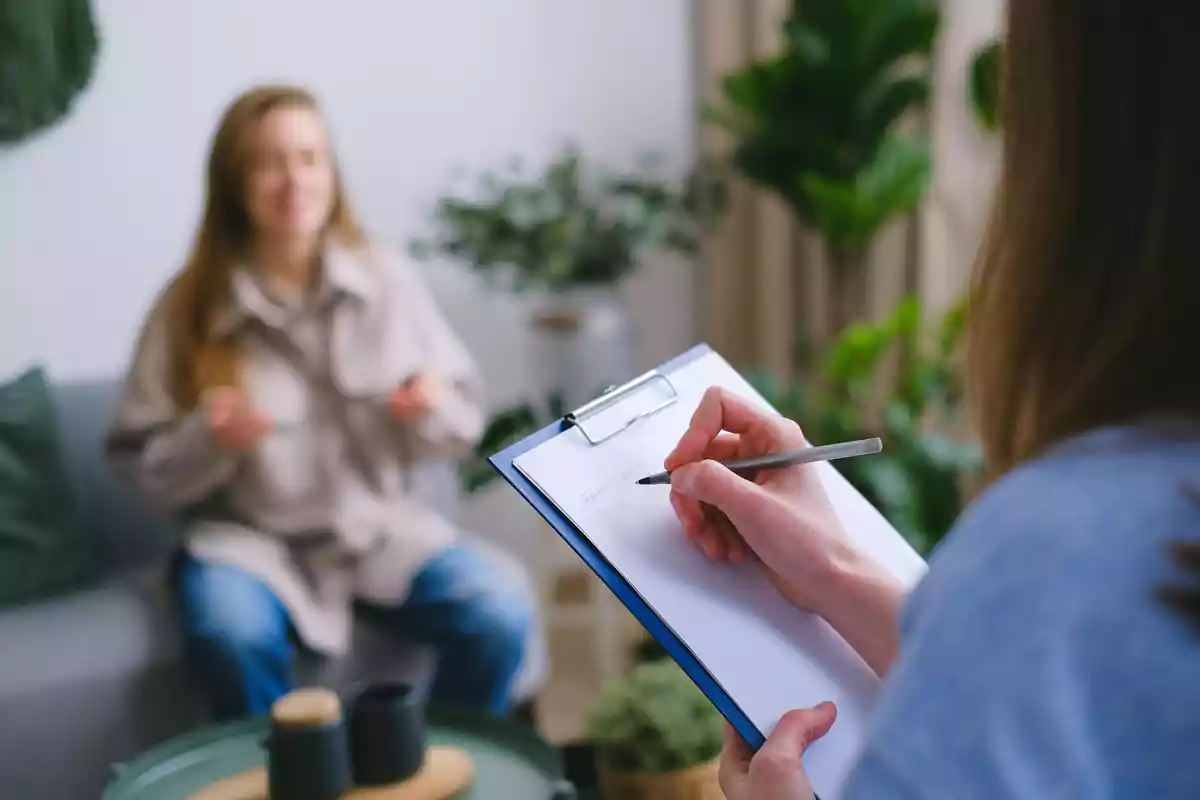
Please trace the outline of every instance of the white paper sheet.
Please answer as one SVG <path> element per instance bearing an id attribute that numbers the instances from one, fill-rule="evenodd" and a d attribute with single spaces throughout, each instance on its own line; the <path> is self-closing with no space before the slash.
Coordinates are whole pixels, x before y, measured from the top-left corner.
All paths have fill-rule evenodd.
<path id="1" fill-rule="evenodd" d="M 825 622 L 786 603 L 753 561 L 738 565 L 712 563 L 684 537 L 668 500 L 669 486 L 636 486 L 636 479 L 661 470 L 663 460 L 678 441 L 707 387 L 721 385 L 766 406 L 765 400 L 718 354 L 712 351 L 669 375 L 679 401 L 601 444 L 591 445 L 576 427 L 523 454 L 514 463 L 593 544 L 691 650 L 761 732 L 768 735 L 784 712 L 830 700 L 838 704 L 838 719 L 831 733 L 812 747 L 806 759 L 807 772 L 822 800 L 835 800 L 857 754 L 879 684 L 871 669 Z M 910 586 L 924 574 L 926 564 L 895 530 L 830 464 L 816 465 L 849 535 Z M 654 406 L 663 398 L 652 385 L 602 412 L 589 425 L 617 427 L 642 405 Z"/>

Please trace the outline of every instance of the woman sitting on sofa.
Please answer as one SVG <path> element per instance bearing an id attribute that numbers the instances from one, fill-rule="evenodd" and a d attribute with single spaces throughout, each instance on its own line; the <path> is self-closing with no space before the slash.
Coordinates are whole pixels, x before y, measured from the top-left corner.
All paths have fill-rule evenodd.
<path id="1" fill-rule="evenodd" d="M 532 612 L 523 597 L 411 491 L 412 466 L 422 459 L 460 457 L 481 433 L 483 418 L 476 367 L 408 263 L 363 236 L 350 210 L 324 125 L 312 96 L 295 87 L 261 87 L 243 94 L 224 114 L 209 155 L 205 212 L 190 258 L 159 299 L 142 328 L 108 440 L 108 453 L 116 468 L 149 503 L 178 515 L 186 524 L 186 544 L 171 578 L 188 656 L 221 719 L 264 713 L 274 700 L 291 689 L 292 637 L 318 652 L 339 656 L 347 648 L 353 607 L 363 606 L 400 635 L 436 646 L 439 657 L 430 699 L 499 713 L 506 710 Z"/>

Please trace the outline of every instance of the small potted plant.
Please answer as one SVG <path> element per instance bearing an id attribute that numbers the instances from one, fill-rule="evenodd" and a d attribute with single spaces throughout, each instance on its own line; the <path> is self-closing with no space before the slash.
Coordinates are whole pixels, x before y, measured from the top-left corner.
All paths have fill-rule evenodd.
<path id="1" fill-rule="evenodd" d="M 646 251 L 662 249 L 694 253 L 702 226 L 720 202 L 720 185 L 698 169 L 684 180 L 675 181 L 659 176 L 655 157 L 645 155 L 636 169 L 618 173 L 588 165 L 579 149 L 568 146 L 539 172 L 527 175 L 516 158 L 505 169 L 483 172 L 476 192 L 445 196 L 438 202 L 433 217 L 435 234 L 412 244 L 418 258 L 438 254 L 466 263 L 490 278 L 502 279 L 513 289 L 543 288 L 557 293 L 612 286 L 629 274 Z"/>
<path id="2" fill-rule="evenodd" d="M 437 256 L 465 264 L 495 285 L 535 295 L 531 323 L 545 352 L 534 357 L 557 365 L 554 389 L 573 407 L 592 398 L 595 392 L 635 377 L 638 349 L 630 316 L 616 289 L 638 266 L 643 257 L 654 252 L 694 253 L 705 223 L 713 217 L 720 202 L 720 183 L 698 168 L 682 180 L 666 178 L 649 156 L 633 169 L 617 172 L 589 163 L 578 149 L 568 146 L 539 171 L 529 173 L 515 159 L 506 169 L 485 171 L 476 187 L 442 197 L 436 205 L 430 236 L 414 241 L 411 249 L 418 258 Z"/>
<path id="3" fill-rule="evenodd" d="M 601 795 L 606 800 L 722 800 L 717 778 L 717 760 L 723 740 L 723 718 L 685 673 L 670 659 L 654 659 L 636 665 L 627 676 L 608 685 L 590 710 L 586 732 L 595 750 Z"/>

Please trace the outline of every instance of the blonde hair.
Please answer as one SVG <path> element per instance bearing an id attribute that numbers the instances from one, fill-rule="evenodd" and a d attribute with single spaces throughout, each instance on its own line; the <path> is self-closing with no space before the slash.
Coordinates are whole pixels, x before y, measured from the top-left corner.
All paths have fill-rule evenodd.
<path id="1" fill-rule="evenodd" d="M 250 243 L 253 232 L 244 201 L 248 160 L 245 145 L 247 135 L 272 109 L 287 106 L 319 110 L 315 98 L 303 88 L 271 84 L 254 88 L 237 97 L 224 113 L 214 137 L 207 162 L 206 195 L 203 218 L 184 268 L 176 275 L 165 292 L 170 341 L 170 393 L 181 410 L 194 407 L 205 390 L 217 386 L 239 386 L 241 355 L 235 339 L 215 337 L 213 327 L 220 309 L 229 301 L 233 268 L 237 258 Z M 363 237 L 347 201 L 342 179 L 335 162 L 333 200 L 327 231 L 347 245 L 362 245 Z"/>

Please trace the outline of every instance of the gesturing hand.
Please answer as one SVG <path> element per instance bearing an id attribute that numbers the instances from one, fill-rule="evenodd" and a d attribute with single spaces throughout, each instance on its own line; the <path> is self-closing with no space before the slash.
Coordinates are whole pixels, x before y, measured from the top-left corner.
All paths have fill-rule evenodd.
<path id="1" fill-rule="evenodd" d="M 726 725 L 725 742 L 719 766 L 719 784 L 727 800 L 808 800 L 815 795 L 803 768 L 802 757 L 811 744 L 828 733 L 836 719 L 836 707 L 827 701 L 811 709 L 795 710 L 784 715 L 758 752 L 754 753 L 731 726 Z"/>
<path id="2" fill-rule="evenodd" d="M 437 404 L 439 389 L 436 379 L 431 375 L 419 374 L 410 378 L 403 384 L 392 392 L 388 399 L 389 410 L 397 420 L 404 422 L 414 422 L 428 414 Z"/>
<path id="3" fill-rule="evenodd" d="M 673 472 L 671 502 L 686 533 L 712 559 L 743 560 L 749 547 L 765 566 L 774 584 L 789 601 L 803 608 L 816 611 L 833 564 L 854 554 L 813 464 L 761 471 L 752 481 L 739 477 L 715 461 L 749 457 L 803 448 L 807 443 L 798 425 L 718 387 L 705 394 L 686 431 L 664 465 Z"/>
<path id="4" fill-rule="evenodd" d="M 207 392 L 203 400 L 205 417 L 211 433 L 220 448 L 226 452 L 237 453 L 248 451 L 271 430 L 273 424 L 269 418 L 253 409 L 244 393 L 235 387 L 218 387 Z"/>

